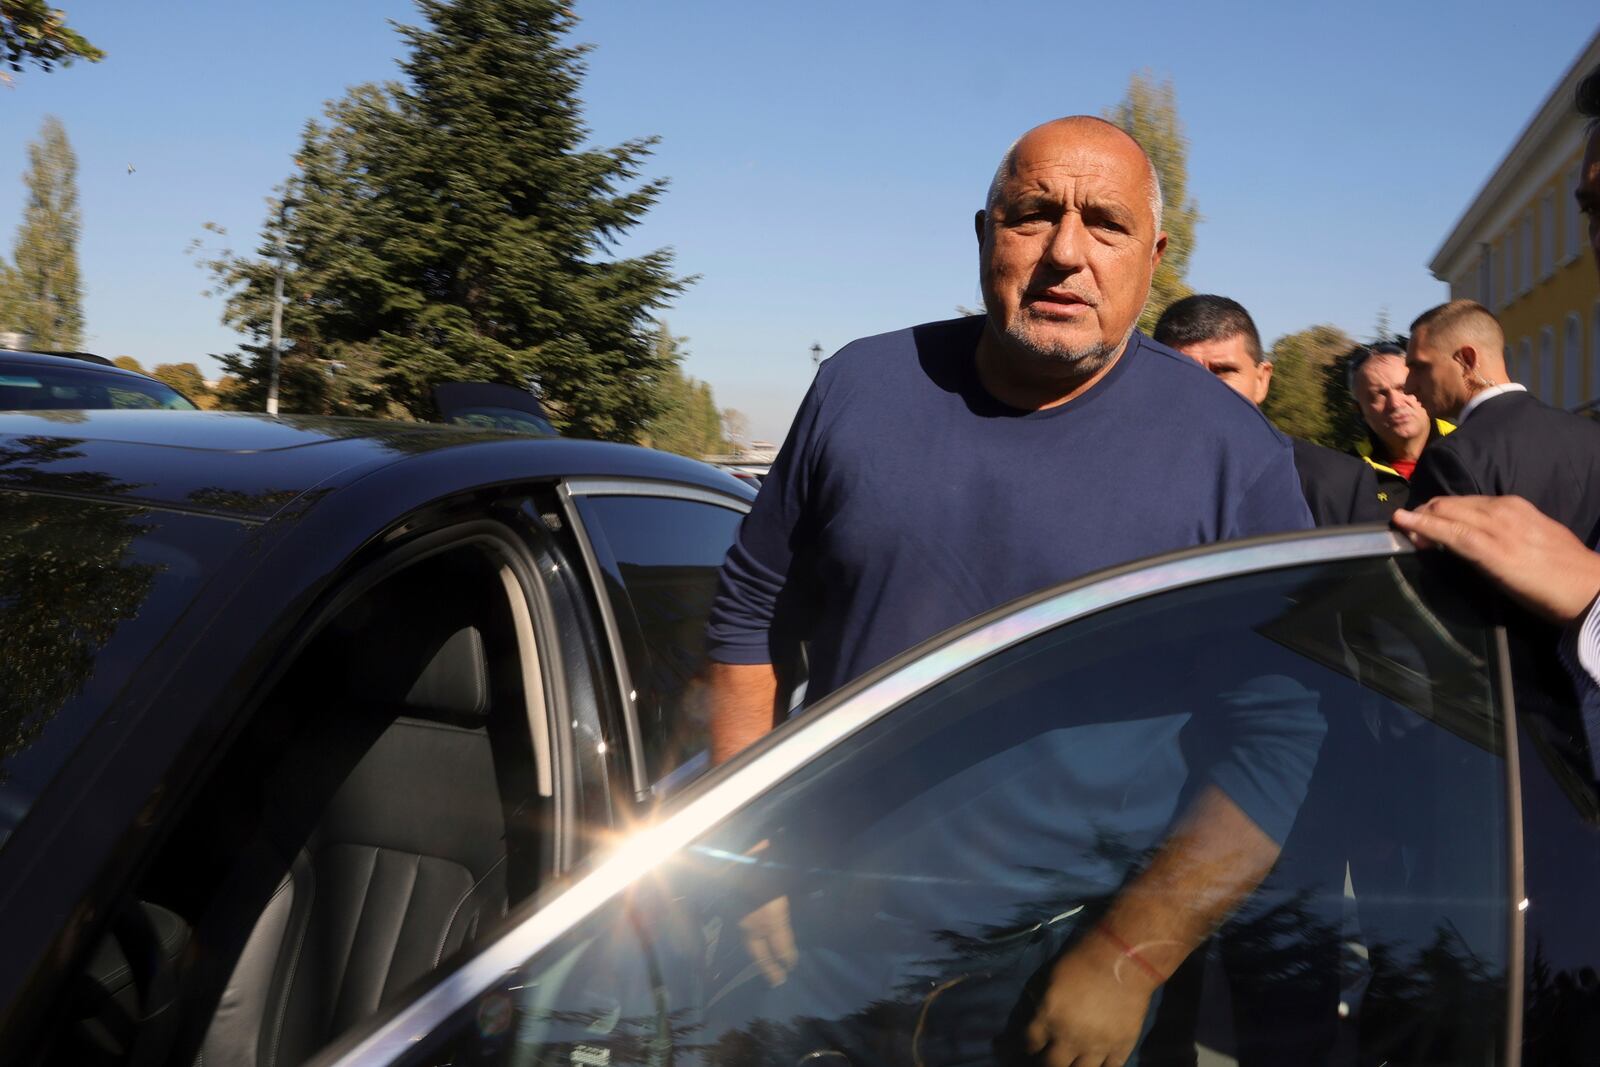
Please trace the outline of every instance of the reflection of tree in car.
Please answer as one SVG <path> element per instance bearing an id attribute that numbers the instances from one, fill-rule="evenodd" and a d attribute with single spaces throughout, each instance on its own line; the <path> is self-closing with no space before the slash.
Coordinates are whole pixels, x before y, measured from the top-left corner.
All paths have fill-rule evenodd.
<path id="1" fill-rule="evenodd" d="M 0 573 L 6 574 L 6 592 L 0 603 L 0 713 L 0 783 L 8 778 L 4 763 L 32 744 L 62 705 L 76 694 L 91 674 L 97 654 L 124 620 L 136 614 L 160 568 L 154 564 L 133 562 L 129 557 L 131 544 L 144 532 L 140 511 L 6 493 L 0 495 Z"/>

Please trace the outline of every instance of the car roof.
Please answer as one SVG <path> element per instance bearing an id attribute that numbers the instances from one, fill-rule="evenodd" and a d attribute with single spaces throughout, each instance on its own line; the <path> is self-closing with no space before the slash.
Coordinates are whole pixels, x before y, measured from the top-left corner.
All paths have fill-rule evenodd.
<path id="1" fill-rule="evenodd" d="M 676 482 L 749 500 L 751 490 L 732 476 L 697 461 L 633 446 L 447 425 L 324 417 L 167 410 L 94 410 L 0 413 L 0 488 L 93 498 L 260 521 L 267 519 L 314 487 L 325 494 L 381 468 L 409 465 L 423 477 L 437 479 L 442 494 L 505 481 L 510 470 L 519 481 L 566 477 L 634 478 Z M 445 474 L 437 463 L 422 471 L 424 457 L 445 451 L 477 453 Z"/>
<path id="2" fill-rule="evenodd" d="M 82 372 L 137 378 L 143 381 L 157 381 L 148 375 L 116 366 L 108 361 L 102 361 L 102 357 L 90 357 L 86 355 L 68 355 L 10 350 L 0 350 L 0 365 L 27 366 L 64 369 Z"/>

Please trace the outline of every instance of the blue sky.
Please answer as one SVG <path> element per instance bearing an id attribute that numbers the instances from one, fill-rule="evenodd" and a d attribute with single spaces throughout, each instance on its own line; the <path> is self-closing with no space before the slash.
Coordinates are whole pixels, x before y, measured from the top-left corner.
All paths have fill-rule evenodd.
<path id="1" fill-rule="evenodd" d="M 712 383 L 720 403 L 747 412 L 755 436 L 780 438 L 809 378 L 812 342 L 832 351 L 852 338 L 942 317 L 978 300 L 971 216 L 1000 152 L 1022 130 L 1061 113 L 1098 112 L 1117 101 L 1135 69 L 1173 79 L 1191 143 L 1190 183 L 1203 215 L 1188 279 L 1197 289 L 1231 294 L 1253 311 L 1267 339 L 1322 321 L 1367 336 L 1383 306 L 1400 325 L 1445 294 L 1425 266 L 1447 231 L 1597 26 L 1592 0 L 1504 3 L 1209 4 L 1131 2 L 1115 5 L 901 2 L 776 5 L 705 0 L 580 2 L 578 39 L 595 45 L 583 97 L 596 144 L 652 133 L 663 139 L 649 172 L 671 178 L 669 193 L 620 251 L 674 247 L 680 270 L 702 278 L 665 316 L 689 342 L 688 372 Z M 0 91 L 0 250 L 7 254 L 21 206 L 25 146 L 46 113 L 60 116 L 79 155 L 88 347 L 153 363 L 207 360 L 236 344 L 186 247 L 208 220 L 225 226 L 235 247 L 251 246 L 272 188 L 285 177 L 304 122 L 351 84 L 394 77 L 400 41 L 386 20 L 415 21 L 410 0 L 56 0 L 108 59 L 47 74 L 28 71 Z"/>

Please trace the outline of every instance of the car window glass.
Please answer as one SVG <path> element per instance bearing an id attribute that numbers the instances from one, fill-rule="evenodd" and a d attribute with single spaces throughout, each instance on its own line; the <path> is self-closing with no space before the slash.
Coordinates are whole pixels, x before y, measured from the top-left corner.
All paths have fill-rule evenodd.
<path id="1" fill-rule="evenodd" d="M 674 498 L 633 496 L 598 496 L 584 499 L 584 509 L 591 536 L 602 538 L 616 569 L 607 591 L 615 612 L 634 621 L 644 647 L 625 642 L 629 671 L 638 694 L 637 704 L 647 779 L 660 794 L 670 791 L 707 768 L 708 729 L 695 684 L 705 665 L 705 629 L 718 580 L 718 572 L 743 515 L 725 507 Z"/>
<path id="2" fill-rule="evenodd" d="M 0 410 L 22 410 L 159 408 L 193 410 L 194 406 L 175 391 L 160 382 L 87 369 L 80 372 L 64 368 L 32 368 L 25 370 L 8 368 L 0 371 Z"/>
<path id="3" fill-rule="evenodd" d="M 194 596 L 205 577 L 242 538 L 247 528 L 219 520 L 19 493 L 0 493 L 0 573 L 6 576 L 5 594 L 0 597 L 0 796 L 0 845 L 19 824 L 32 803 Z M 14 473 L 26 468 L 26 448 L 0 458 Z"/>
<path id="4" fill-rule="evenodd" d="M 1465 606 L 1444 604 L 1410 558 L 1307 567 L 1171 592 L 1100 613 L 1033 638 L 944 680 L 818 758 L 657 868 L 468 1007 L 403 1062 L 598 1063 L 942 1064 L 988 1062 L 1024 1027 L 1054 970 L 1113 936 L 1157 954 L 1162 934 L 1131 925 L 1191 914 L 1201 900 L 1238 899 L 1219 926 L 1160 987 L 1138 1029 L 1139 1060 L 1223 1063 L 1499 1063 L 1505 1045 L 1511 924 L 1503 712 L 1495 700 L 1493 632 Z M 1266 839 L 1271 872 L 1252 891 L 1239 863 L 1173 865 L 1200 835 L 1231 828 L 1240 856 Z M 1119 950 L 1068 1002 L 1125 981 L 1134 963 Z"/>

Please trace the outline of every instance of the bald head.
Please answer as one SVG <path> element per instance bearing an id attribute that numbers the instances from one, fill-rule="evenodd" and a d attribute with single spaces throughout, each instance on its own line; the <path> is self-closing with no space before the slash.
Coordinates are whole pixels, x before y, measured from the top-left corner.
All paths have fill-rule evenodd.
<path id="1" fill-rule="evenodd" d="M 996 378 L 1003 368 L 1030 385 L 1014 394 L 1028 403 L 1069 395 L 1105 369 L 1126 348 L 1167 242 L 1158 225 L 1159 191 L 1149 159 L 1134 140 L 1110 122 L 1086 116 L 1051 121 L 1028 132 L 1011 147 L 996 175 L 987 205 L 974 219 L 980 254 L 980 272 L 989 327 L 979 360 Z"/>
<path id="2" fill-rule="evenodd" d="M 1164 199 L 1158 172 L 1138 142 L 1118 125 L 1094 116 L 1078 115 L 1056 119 L 1028 131 L 1008 148 L 997 167 L 986 194 L 985 211 L 992 211 L 999 193 L 1008 177 L 1014 173 L 1018 150 L 1031 138 L 1049 133 L 1062 133 L 1100 140 L 1109 144 L 1120 143 L 1122 148 L 1132 150 L 1142 162 L 1147 184 L 1147 198 L 1154 229 L 1160 231 L 1164 212 Z"/>

